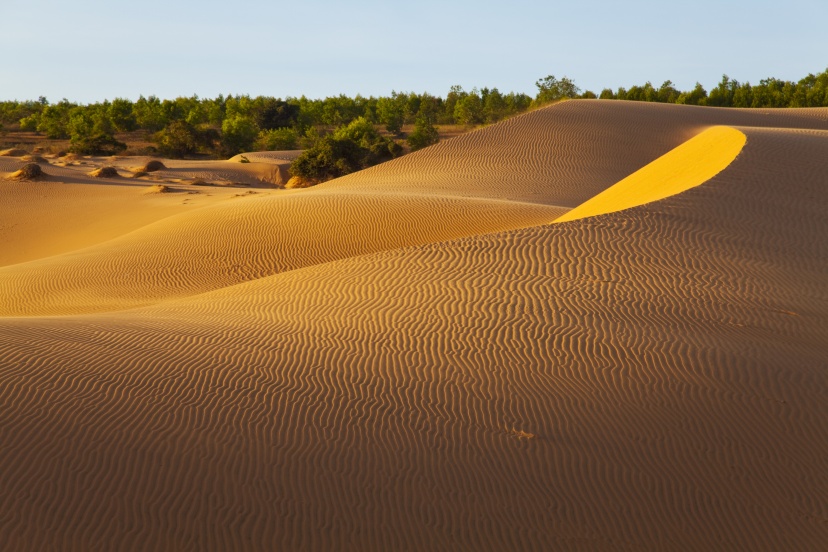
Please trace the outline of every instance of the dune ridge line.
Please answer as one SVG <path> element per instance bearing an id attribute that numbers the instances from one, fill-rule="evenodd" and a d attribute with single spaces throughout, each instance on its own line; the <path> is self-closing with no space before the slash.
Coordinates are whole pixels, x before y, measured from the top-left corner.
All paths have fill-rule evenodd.
<path id="1" fill-rule="evenodd" d="M 731 127 L 715 126 L 704 131 L 553 221 L 553 223 L 567 222 L 624 210 L 667 198 L 707 182 L 733 162 L 742 150 L 747 139 L 745 134 Z"/>

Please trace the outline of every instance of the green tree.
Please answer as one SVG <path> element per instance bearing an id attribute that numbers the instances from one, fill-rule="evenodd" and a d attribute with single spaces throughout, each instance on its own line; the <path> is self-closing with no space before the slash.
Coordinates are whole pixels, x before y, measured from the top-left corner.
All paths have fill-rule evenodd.
<path id="1" fill-rule="evenodd" d="M 439 142 L 439 135 L 437 130 L 433 125 L 430 119 L 424 115 L 420 115 L 416 120 L 413 132 L 407 137 L 407 142 L 412 152 Z"/>
<path id="2" fill-rule="evenodd" d="M 299 137 L 295 129 L 289 128 L 280 128 L 268 130 L 262 130 L 259 134 L 255 144 L 256 149 L 267 151 L 276 151 L 293 150 L 298 149 Z"/>
<path id="3" fill-rule="evenodd" d="M 540 105 L 566 98 L 575 98 L 580 94 L 580 90 L 573 81 L 564 76 L 558 80 L 553 74 L 546 77 L 535 82 L 538 89 L 538 93 L 535 99 L 536 105 Z"/>
<path id="4" fill-rule="evenodd" d="M 675 103 L 691 105 L 706 105 L 708 95 L 707 92 L 701 84 L 697 82 L 693 90 L 689 92 L 684 92 L 680 94 Z"/>
<path id="5" fill-rule="evenodd" d="M 179 120 L 171 122 L 168 126 L 154 135 L 153 140 L 162 154 L 171 157 L 184 157 L 197 152 L 203 143 L 203 139 L 199 134 L 197 128 L 186 121 Z"/>
<path id="6" fill-rule="evenodd" d="M 295 125 L 298 121 L 299 107 L 279 99 L 267 97 L 268 98 L 257 98 L 252 113 L 255 121 L 261 130 L 270 130 L 288 127 Z"/>
<path id="7" fill-rule="evenodd" d="M 361 116 L 334 133 L 318 140 L 316 144 L 308 149 L 293 162 L 290 170 L 293 175 L 311 183 L 320 182 L 345 175 L 393 158 L 401 154 L 401 147 L 393 141 L 381 136 L 369 121 Z"/>
<path id="8" fill-rule="evenodd" d="M 467 125 L 476 125 L 484 122 L 483 101 L 477 90 L 473 89 L 472 91 L 456 101 L 454 111 L 454 119 L 456 123 Z"/>
<path id="9" fill-rule="evenodd" d="M 108 111 L 108 116 L 117 131 L 124 132 L 135 130 L 137 126 L 136 118 L 133 112 L 133 102 L 127 99 L 119 98 L 115 98 L 109 106 Z"/>
<path id="10" fill-rule="evenodd" d="M 481 97 L 483 104 L 483 118 L 486 123 L 495 123 L 501 120 L 506 116 L 507 106 L 505 99 L 498 89 L 494 88 L 490 90 L 484 88 L 481 92 Z"/>
<path id="11" fill-rule="evenodd" d="M 397 93 L 392 90 L 392 96 L 379 98 L 377 104 L 377 113 L 380 123 L 384 124 L 387 131 L 396 134 L 400 133 L 405 122 L 407 114 L 408 102 L 407 95 Z"/>
<path id="12" fill-rule="evenodd" d="M 37 131 L 44 133 L 48 138 L 57 139 L 64 139 L 69 137 L 68 127 L 70 110 L 78 106 L 64 99 L 57 104 L 45 106 L 38 119 Z"/>
<path id="13" fill-rule="evenodd" d="M 156 96 L 150 96 L 147 98 L 140 96 L 133 106 L 133 110 L 138 127 L 152 131 L 157 131 L 163 129 L 170 121 L 162 106 L 162 102 Z"/>
<path id="14" fill-rule="evenodd" d="M 226 118 L 222 124 L 222 135 L 221 139 L 222 153 L 227 156 L 231 156 L 251 149 L 259 133 L 259 129 L 252 117 L 249 116 L 236 114 Z"/>
<path id="15" fill-rule="evenodd" d="M 70 138 L 70 151 L 86 155 L 114 155 L 126 149 L 126 144 L 116 140 L 113 134 L 114 129 L 108 114 L 111 104 L 105 102 L 101 104 L 74 107 L 69 112 L 67 127 Z"/>

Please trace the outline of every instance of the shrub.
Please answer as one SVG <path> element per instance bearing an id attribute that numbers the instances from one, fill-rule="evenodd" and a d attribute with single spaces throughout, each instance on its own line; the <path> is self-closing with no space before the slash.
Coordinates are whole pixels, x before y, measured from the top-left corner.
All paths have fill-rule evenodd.
<path id="1" fill-rule="evenodd" d="M 171 123 L 165 128 L 153 135 L 152 140 L 157 144 L 158 152 L 168 157 L 185 157 L 201 151 L 211 151 L 219 141 L 218 131 L 211 128 L 199 128 L 183 120 L 178 120 Z"/>
<path id="2" fill-rule="evenodd" d="M 436 144 L 439 140 L 439 136 L 436 128 L 432 125 L 430 120 L 426 116 L 421 116 L 416 119 L 414 131 L 407 137 L 407 142 L 412 151 L 415 151 L 431 145 Z"/>
<path id="3" fill-rule="evenodd" d="M 109 134 L 101 132 L 96 133 L 91 136 L 79 135 L 73 135 L 70 141 L 69 151 L 73 153 L 84 155 L 114 155 L 124 151 L 127 147 L 125 143 L 119 141 Z"/>
<path id="4" fill-rule="evenodd" d="M 379 135 L 373 125 L 363 118 L 358 118 L 348 125 L 340 128 L 333 134 L 322 138 L 312 147 L 307 150 L 292 163 L 290 171 L 292 175 L 308 181 L 321 182 L 342 176 L 394 158 L 401 154 L 402 148 L 395 142 Z"/>
<path id="5" fill-rule="evenodd" d="M 299 137 L 296 131 L 291 128 L 279 128 L 281 129 L 264 130 L 259 133 L 257 140 L 255 144 L 256 149 L 273 151 L 294 150 L 298 148 Z"/>
<path id="6" fill-rule="evenodd" d="M 536 86 L 538 89 L 538 93 L 535 99 L 535 104 L 540 105 L 565 98 L 575 98 L 580 94 L 580 90 L 573 81 L 565 77 L 558 79 L 553 75 L 549 75 L 543 79 L 536 80 Z"/>
<path id="7" fill-rule="evenodd" d="M 221 143 L 223 155 L 231 156 L 241 152 L 251 150 L 256 139 L 259 133 L 259 128 L 253 119 L 249 116 L 236 114 L 225 119 L 222 125 L 222 132 Z"/>

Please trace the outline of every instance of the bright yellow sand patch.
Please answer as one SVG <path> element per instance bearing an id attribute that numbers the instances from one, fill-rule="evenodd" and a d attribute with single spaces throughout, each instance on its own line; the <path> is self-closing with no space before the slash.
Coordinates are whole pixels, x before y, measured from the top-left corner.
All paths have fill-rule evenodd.
<path id="1" fill-rule="evenodd" d="M 697 186 L 709 180 L 729 165 L 741 151 L 746 142 L 746 136 L 741 132 L 731 127 L 717 126 L 708 129 L 684 143 L 555 220 L 554 223 L 566 222 L 618 211 L 660 200 Z"/>

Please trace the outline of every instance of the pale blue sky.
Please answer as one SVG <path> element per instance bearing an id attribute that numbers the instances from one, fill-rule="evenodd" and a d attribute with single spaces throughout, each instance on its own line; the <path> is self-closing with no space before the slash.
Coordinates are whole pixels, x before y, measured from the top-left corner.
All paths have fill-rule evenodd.
<path id="1" fill-rule="evenodd" d="M 769 76 L 793 80 L 828 68 L 828 0 L 751 1 L 693 0 L 686 2 L 641 0 L 576 2 L 513 0 L 507 2 L 452 0 L 411 2 L 364 0 L 345 2 L 322 0 L 269 1 L 255 0 L 185 2 L 177 0 L 0 0 L 0 52 L 4 52 L 0 82 L 0 99 L 34 99 L 43 94 L 54 102 L 63 97 L 82 102 L 153 94 L 165 98 L 196 94 L 206 98 L 222 93 L 281 96 L 386 95 L 393 89 L 445 95 L 451 85 L 497 87 L 502 91 L 535 92 L 534 82 L 545 75 L 568 76 L 586 90 L 672 80 L 681 89 L 691 88 L 698 79 L 708 90 L 726 73 L 737 80 L 755 82 Z"/>

